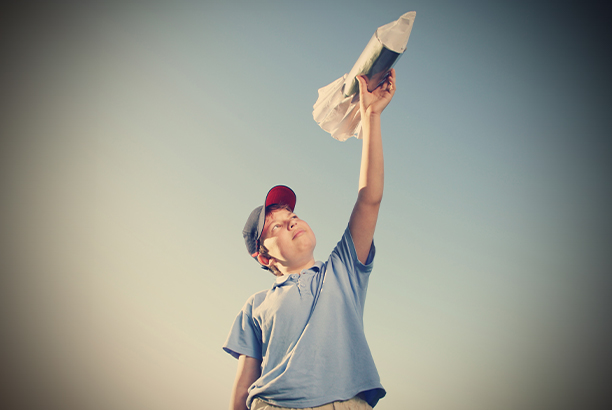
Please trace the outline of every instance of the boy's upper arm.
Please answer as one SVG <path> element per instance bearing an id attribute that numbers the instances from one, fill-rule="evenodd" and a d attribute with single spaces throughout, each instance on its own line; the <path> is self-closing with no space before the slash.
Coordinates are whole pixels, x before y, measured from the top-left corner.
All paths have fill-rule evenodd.
<path id="1" fill-rule="evenodd" d="M 240 384 L 247 387 L 251 386 L 261 375 L 261 365 L 262 361 L 258 359 L 245 355 L 240 355 L 239 359 L 238 368 L 238 378 Z"/>
<path id="2" fill-rule="evenodd" d="M 365 264 L 370 251 L 378 216 L 378 212 L 380 207 L 380 203 L 367 203 L 358 198 L 353 209 L 349 222 L 349 227 L 358 259 L 361 263 Z"/>

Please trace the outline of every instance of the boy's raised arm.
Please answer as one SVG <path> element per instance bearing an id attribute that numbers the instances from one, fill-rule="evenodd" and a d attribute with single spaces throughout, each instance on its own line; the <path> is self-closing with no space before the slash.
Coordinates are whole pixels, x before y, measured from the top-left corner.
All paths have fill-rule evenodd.
<path id="1" fill-rule="evenodd" d="M 358 197 L 350 218 L 349 227 L 359 261 L 365 263 L 371 247 L 384 187 L 384 164 L 381 131 L 380 115 L 391 100 L 396 90 L 395 81 L 395 70 L 391 69 L 387 80 L 372 92 L 367 91 L 367 78 L 363 76 L 358 76 L 360 91 L 360 107 L 363 135 L 362 155 L 360 171 Z"/>

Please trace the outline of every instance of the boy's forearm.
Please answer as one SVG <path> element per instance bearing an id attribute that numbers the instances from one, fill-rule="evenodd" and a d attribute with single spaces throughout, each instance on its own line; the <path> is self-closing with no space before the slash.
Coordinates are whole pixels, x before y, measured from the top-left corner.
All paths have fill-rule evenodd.
<path id="1" fill-rule="evenodd" d="M 381 123 L 380 114 L 373 114 L 367 111 L 362 117 L 363 140 L 359 184 L 359 201 L 370 204 L 379 204 L 382 200 L 384 184 L 384 162 L 381 131 Z"/>
<path id="2" fill-rule="evenodd" d="M 230 401 L 230 405 L 229 410 L 248 410 L 246 404 L 246 400 L 248 396 L 248 389 L 237 389 L 235 388 L 232 394 Z"/>

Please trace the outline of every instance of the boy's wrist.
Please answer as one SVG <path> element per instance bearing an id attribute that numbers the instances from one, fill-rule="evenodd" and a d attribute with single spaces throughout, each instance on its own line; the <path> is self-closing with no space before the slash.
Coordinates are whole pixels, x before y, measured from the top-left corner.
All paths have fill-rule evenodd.
<path id="1" fill-rule="evenodd" d="M 363 121 L 363 119 L 374 118 L 380 118 L 381 113 L 373 111 L 372 111 L 370 107 L 364 111 L 361 111 L 361 116 Z"/>
<path id="2" fill-rule="evenodd" d="M 366 111 L 365 113 L 362 113 L 361 119 L 365 126 L 373 122 L 379 122 L 380 120 L 380 113 L 370 112 Z"/>

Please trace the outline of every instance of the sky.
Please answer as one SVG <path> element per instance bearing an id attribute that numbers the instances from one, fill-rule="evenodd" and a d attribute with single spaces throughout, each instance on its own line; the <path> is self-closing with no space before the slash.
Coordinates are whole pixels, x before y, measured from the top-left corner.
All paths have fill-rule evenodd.
<path id="1" fill-rule="evenodd" d="M 0 19 L 0 190 L 0 312 L 3 400 L 13 409 L 154 410 L 227 408 L 237 362 L 221 349 L 235 317 L 250 294 L 271 287 L 274 278 L 247 256 L 241 232 L 247 217 L 274 184 L 289 184 L 297 194 L 296 213 L 310 224 L 317 237 L 316 259 L 324 261 L 344 231 L 357 194 L 361 141 L 335 141 L 311 117 L 318 90 L 348 72 L 377 28 L 412 10 L 418 12 L 407 49 L 396 65 L 397 93 L 381 117 L 385 159 L 385 193 L 375 236 L 377 251 L 364 317 L 366 335 L 387 394 L 375 409 L 484 410 L 595 408 L 605 402 L 610 379 L 612 238 L 611 50 L 609 25 L 598 3 L 479 1 L 195 1 L 27 3 L 7 8 Z"/>

